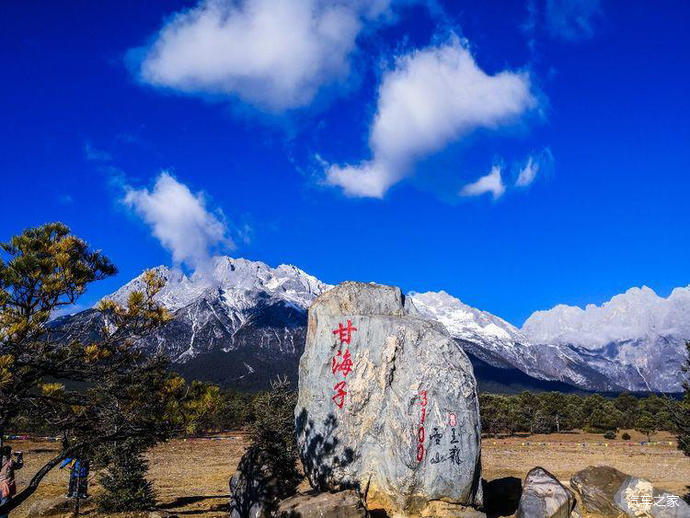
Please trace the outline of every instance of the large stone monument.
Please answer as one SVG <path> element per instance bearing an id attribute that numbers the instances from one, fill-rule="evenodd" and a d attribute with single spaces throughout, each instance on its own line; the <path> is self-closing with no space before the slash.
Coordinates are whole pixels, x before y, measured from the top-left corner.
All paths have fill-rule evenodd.
<path id="1" fill-rule="evenodd" d="M 304 468 L 312 486 L 319 490 L 358 489 L 371 507 L 382 507 L 392 515 L 421 515 L 431 500 L 464 506 L 481 504 L 480 426 L 476 385 L 470 360 L 441 324 L 423 319 L 398 288 L 373 284 L 346 282 L 319 296 L 309 310 L 307 340 L 299 371 L 299 397 L 296 412 L 297 439 Z"/>

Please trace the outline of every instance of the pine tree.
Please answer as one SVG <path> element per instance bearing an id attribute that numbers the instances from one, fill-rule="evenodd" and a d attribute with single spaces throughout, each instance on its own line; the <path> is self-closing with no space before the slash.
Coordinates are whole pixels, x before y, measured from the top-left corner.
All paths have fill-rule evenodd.
<path id="1" fill-rule="evenodd" d="M 635 425 L 635 430 L 646 435 L 648 441 L 650 441 L 651 435 L 655 434 L 658 428 L 656 421 L 652 415 L 648 412 L 643 412 L 638 418 Z"/>
<path id="2" fill-rule="evenodd" d="M 678 410 L 673 415 L 673 419 L 677 435 L 678 448 L 686 455 L 690 457 L 690 381 L 687 377 L 690 372 L 690 342 L 686 342 L 687 356 L 686 362 L 682 369 L 686 375 L 686 379 L 683 385 L 685 392 L 683 400 L 679 406 Z"/>
<path id="3" fill-rule="evenodd" d="M 148 510 L 155 506 L 155 493 L 151 483 L 146 478 L 148 470 L 148 463 L 141 454 L 141 447 L 136 440 L 129 439 L 121 442 L 114 442 L 107 445 L 101 454 L 105 457 L 107 468 L 100 473 L 98 479 L 103 491 L 98 496 L 97 503 L 99 510 L 105 513 Z"/>
<path id="4" fill-rule="evenodd" d="M 105 300 L 98 308 L 106 322 L 99 338 L 61 329 L 49 323 L 55 310 L 75 303 L 90 283 L 116 273 L 115 267 L 101 252 L 92 250 L 63 224 L 53 223 L 27 230 L 0 246 L 0 436 L 10 421 L 20 416 L 31 416 L 38 426 L 50 433 L 65 437 L 60 452 L 37 471 L 27 486 L 9 502 L 0 506 L 0 516 L 21 505 L 37 488 L 44 476 L 65 458 L 75 455 L 98 456 L 99 449 L 134 441 L 138 450 L 126 452 L 133 463 L 146 448 L 172 435 L 176 422 L 168 417 L 173 404 L 184 392 L 183 380 L 170 374 L 168 361 L 162 357 L 146 358 L 134 345 L 136 336 L 167 321 L 170 317 L 154 298 L 165 282 L 150 271 L 144 277 L 144 289 L 131 292 L 124 306 Z M 110 459 L 124 458 L 118 454 Z M 109 465 L 117 470 L 117 463 Z"/>

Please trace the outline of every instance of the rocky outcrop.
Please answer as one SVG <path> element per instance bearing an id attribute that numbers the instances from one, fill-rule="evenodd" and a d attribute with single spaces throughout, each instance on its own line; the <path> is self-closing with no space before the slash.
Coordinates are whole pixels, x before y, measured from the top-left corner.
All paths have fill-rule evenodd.
<path id="1" fill-rule="evenodd" d="M 309 310 L 306 347 L 300 362 L 298 403 L 296 409 L 297 440 L 303 465 L 312 486 L 320 490 L 358 488 L 367 499 L 375 499 L 384 509 L 413 516 L 420 514 L 430 501 L 441 501 L 453 505 L 481 505 L 480 468 L 480 427 L 475 379 L 468 357 L 441 324 L 424 319 L 396 287 L 349 282 L 342 284 L 318 297 Z"/>
<path id="2" fill-rule="evenodd" d="M 346 490 L 335 493 L 320 493 L 296 495 L 281 502 L 276 513 L 277 518 L 363 518 L 367 517 L 367 512 L 357 492 L 353 490 Z"/>
<path id="3" fill-rule="evenodd" d="M 570 483 L 572 488 L 579 493 L 585 511 L 608 517 L 619 517 L 622 513 L 626 516 L 636 517 L 641 516 L 657 518 L 678 518 L 690 516 L 690 506 L 678 496 L 656 488 L 649 481 L 628 475 L 608 466 L 590 466 L 572 476 Z"/>
<path id="4" fill-rule="evenodd" d="M 516 518 L 569 518 L 576 505 L 575 495 L 558 481 L 551 473 L 540 467 L 534 467 L 526 476 L 517 512 Z"/>

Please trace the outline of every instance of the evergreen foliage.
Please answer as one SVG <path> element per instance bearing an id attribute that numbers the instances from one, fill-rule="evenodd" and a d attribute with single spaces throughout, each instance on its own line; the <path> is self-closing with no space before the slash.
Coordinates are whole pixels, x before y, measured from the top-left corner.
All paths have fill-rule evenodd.
<path id="1" fill-rule="evenodd" d="M 648 431 L 650 436 L 658 430 L 674 431 L 678 429 L 673 416 L 681 414 L 688 397 L 682 402 L 653 394 L 640 398 L 628 393 L 623 393 L 612 399 L 595 394 L 585 396 L 555 392 L 530 393 L 524 392 L 517 395 L 510 395 L 483 393 L 479 395 L 482 431 L 489 435 L 525 433 L 554 433 L 577 429 L 581 429 L 596 433 L 614 432 L 620 429 L 638 428 L 642 426 Z"/>
<path id="2" fill-rule="evenodd" d="M 107 468 L 99 473 L 98 479 L 103 491 L 97 497 L 97 506 L 100 511 L 106 513 L 149 510 L 155 506 L 155 494 L 151 482 L 146 479 L 148 468 L 148 462 L 143 458 L 140 446 L 133 440 L 126 440 L 121 442 L 114 442 L 106 445 L 101 453 L 102 459 Z"/>

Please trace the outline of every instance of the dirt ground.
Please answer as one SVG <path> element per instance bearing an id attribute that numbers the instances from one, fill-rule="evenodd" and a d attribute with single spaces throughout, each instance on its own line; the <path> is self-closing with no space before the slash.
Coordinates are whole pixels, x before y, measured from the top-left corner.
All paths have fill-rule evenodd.
<path id="1" fill-rule="evenodd" d="M 659 487 L 681 495 L 690 491 L 690 459 L 676 449 L 673 437 L 667 433 L 660 433 L 652 437 L 654 444 L 640 445 L 645 438 L 635 431 L 628 431 L 632 437 L 630 442 L 619 440 L 606 440 L 600 435 L 581 433 L 568 433 L 499 439 L 485 438 L 482 444 L 483 477 L 488 480 L 512 475 L 523 479 L 529 469 L 539 465 L 556 475 L 566 486 L 572 473 L 591 465 L 610 465 L 626 473 L 648 479 Z M 227 517 L 228 480 L 247 444 L 245 436 L 241 434 L 229 434 L 222 437 L 203 439 L 173 440 L 154 449 L 150 454 L 151 468 L 150 474 L 158 494 L 159 506 L 157 512 L 131 516 L 191 516 L 203 518 Z M 56 469 L 48 475 L 35 495 L 17 510 L 11 514 L 11 518 L 35 517 L 64 493 L 67 485 L 67 473 Z M 37 470 L 58 449 L 55 442 L 16 441 L 10 445 L 25 452 L 25 468 L 17 473 L 19 490 Z M 98 517 L 91 504 L 87 502 L 83 507 L 83 516 Z M 98 492 L 98 486 L 91 480 L 92 495 Z M 70 515 L 64 512 L 49 514 L 53 517 Z"/>

